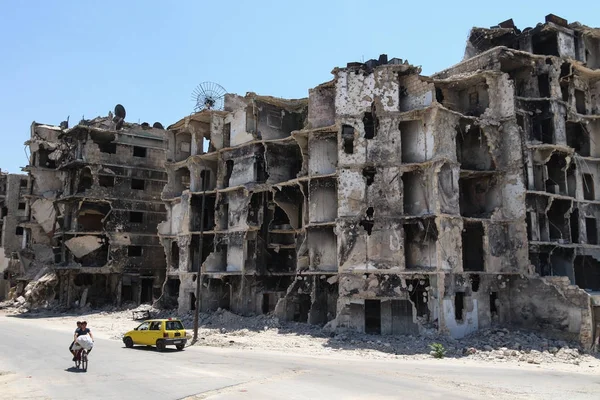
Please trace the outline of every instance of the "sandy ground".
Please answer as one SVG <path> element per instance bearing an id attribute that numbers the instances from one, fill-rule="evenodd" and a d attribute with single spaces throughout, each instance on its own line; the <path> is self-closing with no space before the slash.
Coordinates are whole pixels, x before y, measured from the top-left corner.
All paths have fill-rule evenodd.
<path id="1" fill-rule="evenodd" d="M 195 346 L 204 346 L 277 351 L 319 356 L 326 355 L 347 358 L 390 359 L 432 359 L 430 343 L 441 343 L 446 350 L 446 359 L 452 358 L 471 363 L 532 365 L 553 370 L 576 371 L 585 370 L 588 374 L 592 368 L 600 374 L 600 358 L 598 354 L 586 354 L 574 344 L 546 339 L 530 332 L 510 331 L 506 329 L 490 329 L 460 341 L 445 337 L 407 337 L 368 335 L 346 332 L 332 334 L 309 324 L 281 322 L 276 318 L 268 316 L 242 317 L 221 309 L 217 313 L 200 315 L 199 339 Z M 141 322 L 133 319 L 133 309 L 100 311 L 80 310 L 66 314 L 53 311 L 23 311 L 13 308 L 3 308 L 0 312 L 21 318 L 32 319 L 50 329 L 68 330 L 75 329 L 77 320 L 86 320 L 93 333 L 99 337 L 121 340 L 125 332 L 134 328 Z M 192 335 L 193 314 L 179 316 L 188 330 L 188 338 Z M 151 309 L 153 318 L 179 317 L 173 313 Z"/>

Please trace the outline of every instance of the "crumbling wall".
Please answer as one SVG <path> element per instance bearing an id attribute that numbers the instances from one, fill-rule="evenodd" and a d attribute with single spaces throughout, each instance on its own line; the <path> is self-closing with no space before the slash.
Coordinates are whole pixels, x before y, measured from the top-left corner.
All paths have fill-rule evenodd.
<path id="1" fill-rule="evenodd" d="M 579 341 L 587 347 L 591 347 L 593 339 L 592 335 L 593 325 L 591 299 L 584 291 L 571 284 L 567 277 L 522 278 L 515 276 L 510 279 L 511 309 L 511 321 L 525 328 L 539 330 L 562 339 Z"/>

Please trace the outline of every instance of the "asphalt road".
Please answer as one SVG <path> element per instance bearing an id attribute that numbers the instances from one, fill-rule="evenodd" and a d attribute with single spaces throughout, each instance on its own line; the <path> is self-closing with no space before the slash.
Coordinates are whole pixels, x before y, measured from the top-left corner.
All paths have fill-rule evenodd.
<path id="1" fill-rule="evenodd" d="M 195 399 L 401 399 L 412 397 L 422 399 L 598 399 L 600 395 L 600 377 L 595 370 L 585 373 L 550 371 L 541 367 L 508 365 L 501 366 L 446 359 L 420 361 L 359 359 L 344 357 L 313 357 L 288 353 L 196 347 L 159 353 L 145 347 L 126 349 L 121 342 L 97 336 L 87 372 L 79 372 L 74 369 L 68 349 L 72 332 L 30 320 L 0 316 L 0 399 L 181 399 L 190 396 Z"/>

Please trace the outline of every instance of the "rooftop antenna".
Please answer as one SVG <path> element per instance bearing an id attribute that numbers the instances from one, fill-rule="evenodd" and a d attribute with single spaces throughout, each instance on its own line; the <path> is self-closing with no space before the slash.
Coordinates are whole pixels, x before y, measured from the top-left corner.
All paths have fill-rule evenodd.
<path id="1" fill-rule="evenodd" d="M 213 82 L 203 82 L 195 88 L 192 94 L 192 99 L 195 103 L 194 111 L 197 112 L 204 110 L 222 110 L 224 106 L 224 95 L 226 94 L 226 90 L 218 84 Z"/>

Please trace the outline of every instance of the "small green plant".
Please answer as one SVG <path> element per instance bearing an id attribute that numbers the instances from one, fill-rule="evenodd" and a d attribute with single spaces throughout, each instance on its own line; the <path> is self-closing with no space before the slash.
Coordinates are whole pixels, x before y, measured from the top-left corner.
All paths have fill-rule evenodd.
<path id="1" fill-rule="evenodd" d="M 435 358 L 439 359 L 444 358 L 445 354 L 446 354 L 446 350 L 442 344 L 438 343 L 433 343 L 429 345 L 429 346 L 431 350 L 430 354 Z"/>

